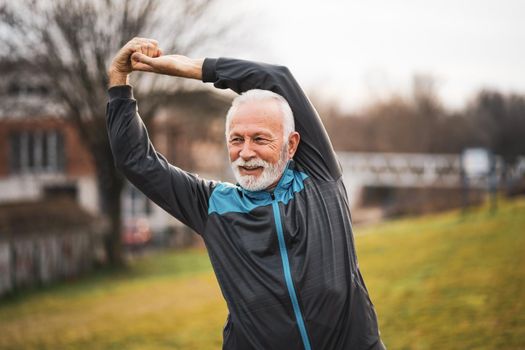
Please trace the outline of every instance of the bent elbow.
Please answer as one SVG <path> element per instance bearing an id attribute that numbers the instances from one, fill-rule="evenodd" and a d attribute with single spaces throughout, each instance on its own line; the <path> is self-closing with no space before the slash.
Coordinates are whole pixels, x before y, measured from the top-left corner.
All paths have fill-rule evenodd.
<path id="1" fill-rule="evenodd" d="M 117 154 L 113 153 L 114 164 L 117 169 L 121 172 L 127 177 L 129 173 L 130 174 L 135 172 L 136 164 L 137 166 L 137 161 L 129 154 L 123 155 L 125 154 Z"/>
<path id="2" fill-rule="evenodd" d="M 287 66 L 279 65 L 275 65 L 273 71 L 274 69 L 273 75 L 279 78 L 289 78 L 293 76 L 291 72 Z"/>

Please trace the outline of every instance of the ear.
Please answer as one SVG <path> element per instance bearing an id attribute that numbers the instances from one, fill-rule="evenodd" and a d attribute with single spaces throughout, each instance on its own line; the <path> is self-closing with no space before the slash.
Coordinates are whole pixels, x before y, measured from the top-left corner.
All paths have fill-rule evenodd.
<path id="1" fill-rule="evenodd" d="M 288 154 L 290 159 L 293 158 L 293 157 L 297 150 L 300 140 L 300 134 L 297 132 L 295 131 L 291 133 L 288 139 Z"/>

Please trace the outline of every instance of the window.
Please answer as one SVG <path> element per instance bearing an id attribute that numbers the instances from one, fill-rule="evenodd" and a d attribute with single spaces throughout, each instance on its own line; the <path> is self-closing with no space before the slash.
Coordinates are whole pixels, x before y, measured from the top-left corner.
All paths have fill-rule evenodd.
<path id="1" fill-rule="evenodd" d="M 43 97 L 50 95 L 50 91 L 48 87 L 42 84 L 38 84 L 16 81 L 12 81 L 7 88 L 7 94 L 14 97 L 19 96 L 31 96 L 29 95 L 45 96 Z"/>
<path id="2" fill-rule="evenodd" d="M 152 214 L 152 209 L 150 200 L 142 193 L 130 183 L 128 182 L 124 189 L 123 196 L 124 196 L 123 209 L 126 217 L 137 217 L 148 216 Z"/>
<path id="3" fill-rule="evenodd" d="M 10 134 L 10 166 L 11 172 L 16 174 L 27 173 L 56 173 L 63 172 L 65 167 L 64 138 L 61 132 L 57 130 L 33 130 L 29 131 L 21 131 Z"/>

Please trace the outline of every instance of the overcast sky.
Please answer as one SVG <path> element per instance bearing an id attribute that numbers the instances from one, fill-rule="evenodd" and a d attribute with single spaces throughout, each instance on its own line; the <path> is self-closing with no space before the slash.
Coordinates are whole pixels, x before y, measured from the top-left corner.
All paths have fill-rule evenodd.
<path id="1" fill-rule="evenodd" d="M 439 94 L 447 105 L 454 108 L 460 107 L 481 87 L 491 87 L 506 91 L 525 92 L 525 0 L 443 0 L 437 1 L 403 0 L 335 1 L 252 0 L 243 2 L 235 1 L 224 11 L 241 12 L 244 20 L 243 35 L 251 41 L 251 48 L 238 52 L 231 48 L 223 48 L 218 54 L 241 54 L 247 58 L 285 64 L 289 67 L 307 91 L 317 90 L 323 96 L 341 101 L 342 106 L 353 110 L 374 99 L 393 93 L 409 93 L 413 74 L 431 74 L 436 80 Z"/>

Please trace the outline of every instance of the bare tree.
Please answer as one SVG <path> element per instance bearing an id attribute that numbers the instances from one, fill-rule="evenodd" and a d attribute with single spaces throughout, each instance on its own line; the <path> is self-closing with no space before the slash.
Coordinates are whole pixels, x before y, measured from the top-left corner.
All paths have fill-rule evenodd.
<path id="1" fill-rule="evenodd" d="M 479 92 L 467 108 L 465 114 L 472 124 L 472 128 L 474 131 L 479 145 L 487 147 L 497 154 L 503 156 L 505 162 L 511 164 L 515 161 L 517 156 L 525 154 L 525 143 L 524 139 L 525 129 L 525 96 L 514 94 L 504 94 L 498 91 L 485 89 Z"/>
<path id="2" fill-rule="evenodd" d="M 170 2 L 162 2 L 158 0 L 80 0 L 76 1 L 60 0 L 13 0 L 0 6 L 0 43 L 3 48 L 0 52 L 0 66 L 6 67 L 15 64 L 37 74 L 52 91 L 50 103 L 55 103 L 63 112 L 63 116 L 71 120 L 94 159 L 101 210 L 109 218 L 110 230 L 106 243 L 106 251 L 110 263 L 118 265 L 123 263 L 123 259 L 120 235 L 121 229 L 121 206 L 120 199 L 124 181 L 120 173 L 115 169 L 107 136 L 105 122 L 106 92 L 108 80 L 106 71 L 111 58 L 122 45 L 134 36 L 153 37 L 160 41 L 165 52 L 182 52 L 189 54 L 218 38 L 224 37 L 227 26 L 214 22 L 213 11 L 217 1 L 205 0 L 181 0 Z M 181 88 L 180 82 L 167 82 L 161 77 L 143 74 L 135 78 L 134 85 L 139 85 L 141 114 L 147 125 L 159 106 L 165 106 Z"/>

